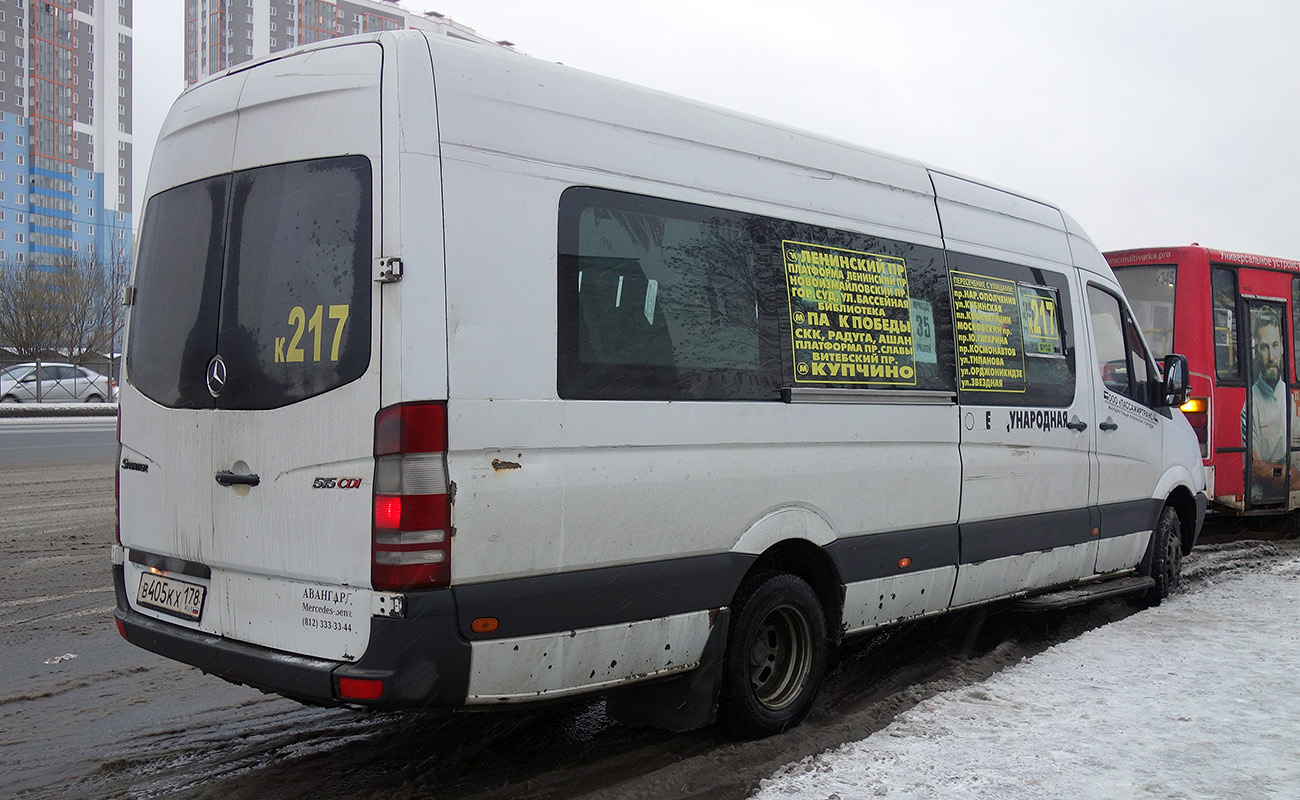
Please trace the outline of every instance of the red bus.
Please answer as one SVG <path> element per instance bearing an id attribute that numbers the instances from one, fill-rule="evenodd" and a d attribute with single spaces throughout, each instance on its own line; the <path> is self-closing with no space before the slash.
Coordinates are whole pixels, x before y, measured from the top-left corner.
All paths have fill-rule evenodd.
<path id="1" fill-rule="evenodd" d="M 1134 314 L 1154 352 L 1185 354 L 1191 370 L 1191 397 L 1182 408 L 1198 435 L 1207 477 L 1207 492 L 1216 510 L 1242 514 L 1285 513 L 1300 507 L 1300 457 L 1292 456 L 1300 450 L 1300 380 L 1300 351 L 1296 337 L 1300 327 L 1300 261 L 1217 250 L 1196 246 L 1136 249 L 1105 253 L 1131 303 Z"/>

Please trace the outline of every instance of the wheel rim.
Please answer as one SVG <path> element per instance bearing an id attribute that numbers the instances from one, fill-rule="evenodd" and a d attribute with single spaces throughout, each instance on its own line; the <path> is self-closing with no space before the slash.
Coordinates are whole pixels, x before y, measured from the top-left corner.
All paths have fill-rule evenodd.
<path id="1" fill-rule="evenodd" d="M 770 611 L 760 624 L 750 650 L 750 682 L 755 698 L 768 710 L 779 710 L 791 704 L 801 693 L 806 683 L 812 665 L 811 630 L 808 620 L 796 607 L 783 605 Z"/>

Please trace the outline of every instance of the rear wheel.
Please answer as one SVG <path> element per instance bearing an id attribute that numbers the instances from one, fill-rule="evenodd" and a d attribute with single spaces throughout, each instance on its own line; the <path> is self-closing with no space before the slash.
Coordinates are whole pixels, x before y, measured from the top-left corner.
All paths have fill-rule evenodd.
<path id="1" fill-rule="evenodd" d="M 86 398 L 85 402 L 90 403 L 98 403 L 103 402 L 103 397 L 98 394 L 91 394 Z"/>
<path id="2" fill-rule="evenodd" d="M 7 403 L 19 403 L 18 399 L 12 395 L 6 395 L 0 398 L 0 402 Z"/>
<path id="3" fill-rule="evenodd" d="M 798 723 L 810 709 L 825 670 L 827 634 L 824 614 L 817 596 L 805 581 L 785 573 L 765 573 L 746 579 L 738 592 L 733 608 L 720 702 L 724 719 L 741 734 L 757 738 L 779 733 Z"/>
<path id="4" fill-rule="evenodd" d="M 1155 581 L 1155 585 L 1147 594 L 1148 605 L 1157 605 L 1164 599 L 1177 591 L 1181 584 L 1182 552 L 1182 541 L 1179 517 L 1172 507 L 1166 506 L 1162 511 L 1152 536 L 1150 547 L 1150 575 Z"/>

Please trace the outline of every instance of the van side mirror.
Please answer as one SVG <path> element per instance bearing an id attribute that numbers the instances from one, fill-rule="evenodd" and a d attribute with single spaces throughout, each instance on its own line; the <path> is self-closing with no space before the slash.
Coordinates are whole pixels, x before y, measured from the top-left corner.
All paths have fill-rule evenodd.
<path id="1" fill-rule="evenodd" d="M 1159 406 L 1180 406 L 1186 402 L 1190 393 L 1189 378 L 1189 367 L 1186 357 L 1178 354 L 1166 355 L 1163 362 L 1163 379 Z"/>

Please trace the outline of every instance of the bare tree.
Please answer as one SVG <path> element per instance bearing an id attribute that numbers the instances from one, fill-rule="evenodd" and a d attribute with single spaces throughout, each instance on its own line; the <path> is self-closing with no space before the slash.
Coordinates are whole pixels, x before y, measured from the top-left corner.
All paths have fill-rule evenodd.
<path id="1" fill-rule="evenodd" d="M 54 353 L 74 361 L 113 352 L 123 319 L 117 289 L 125 278 L 126 264 L 124 255 L 104 262 L 83 258 L 64 257 L 57 260 L 50 270 L 12 264 L 0 266 L 0 341 L 22 358 L 39 358 Z"/>
<path id="2" fill-rule="evenodd" d="M 0 342 L 21 358 L 39 358 L 48 351 L 57 323 L 53 312 L 54 298 L 52 288 L 40 275 L 23 264 L 6 263 L 0 266 Z"/>

